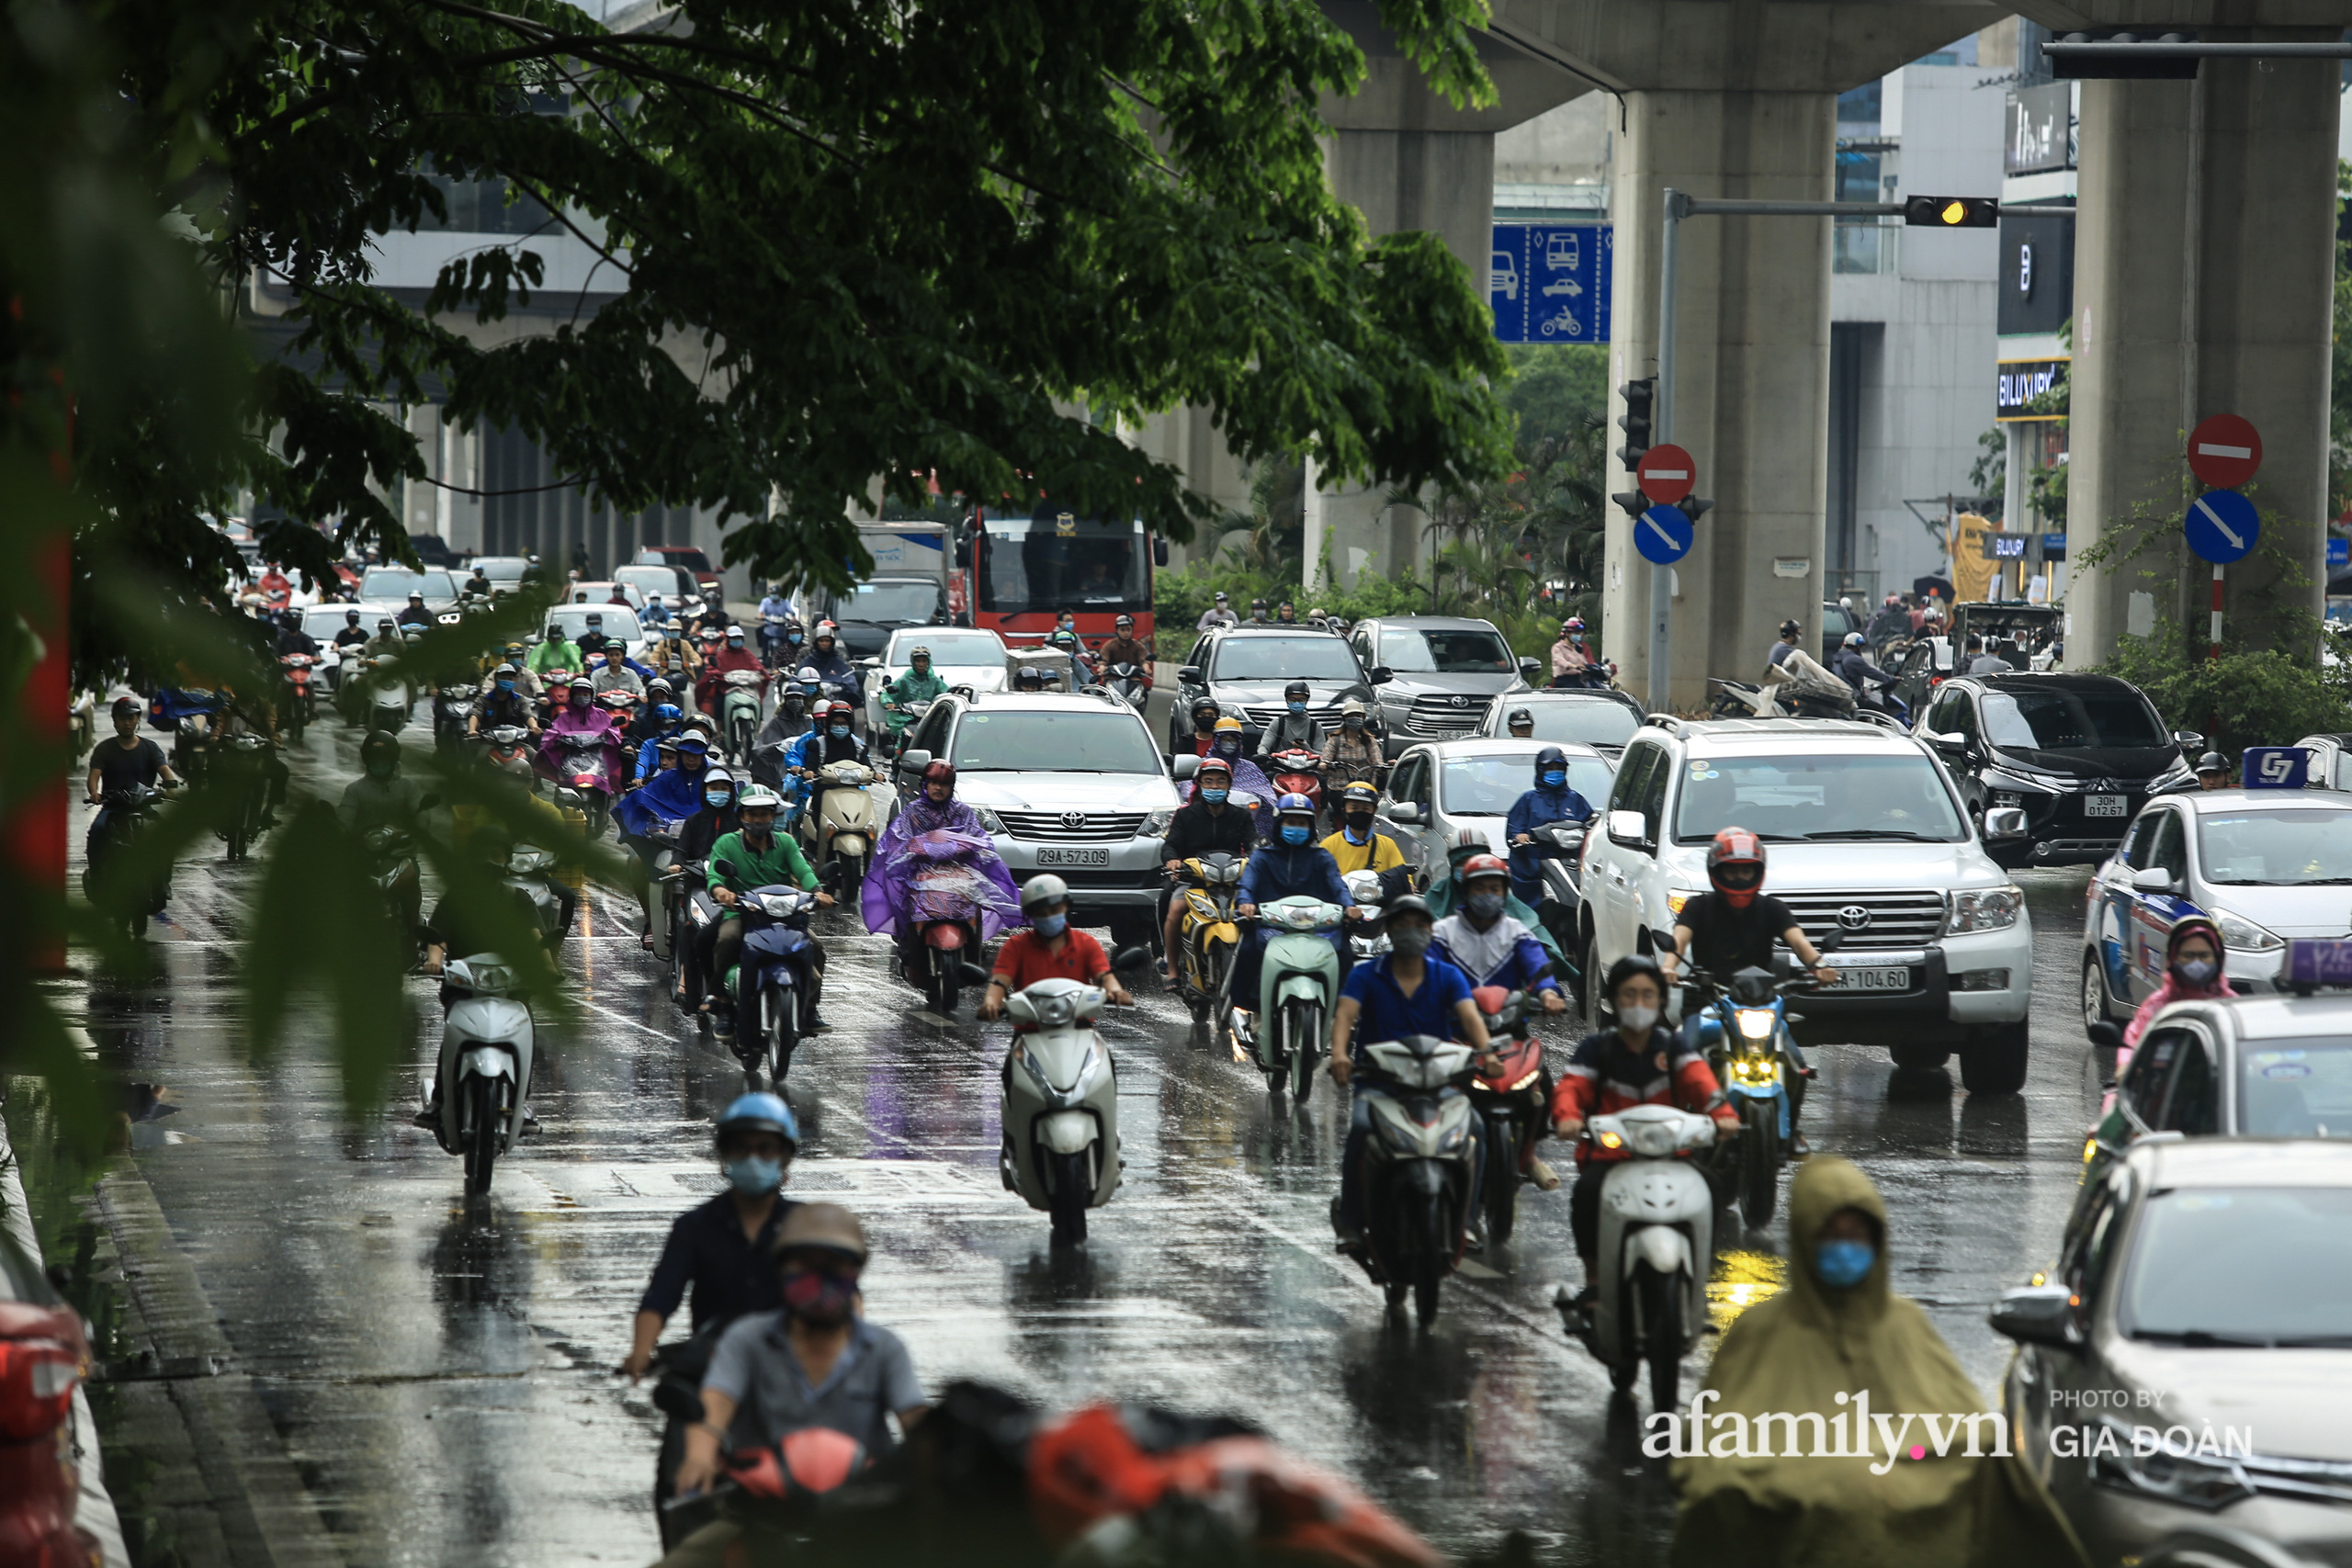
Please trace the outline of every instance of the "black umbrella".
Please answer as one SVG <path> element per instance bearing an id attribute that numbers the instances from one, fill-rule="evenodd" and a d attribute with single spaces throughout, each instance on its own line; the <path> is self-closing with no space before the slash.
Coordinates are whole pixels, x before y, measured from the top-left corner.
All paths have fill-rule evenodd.
<path id="1" fill-rule="evenodd" d="M 1915 579 L 1912 587 L 1914 593 L 1926 597 L 1931 591 L 1939 593 L 1948 605 L 1956 600 L 1956 592 L 1952 583 L 1947 579 L 1930 575 Z"/>

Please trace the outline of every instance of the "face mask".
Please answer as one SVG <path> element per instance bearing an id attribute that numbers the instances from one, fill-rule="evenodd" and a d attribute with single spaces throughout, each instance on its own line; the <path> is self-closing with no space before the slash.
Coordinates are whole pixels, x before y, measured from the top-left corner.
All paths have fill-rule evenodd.
<path id="1" fill-rule="evenodd" d="M 1195 721 L 1196 732 L 1204 733 L 1213 733 L 1216 720 L 1216 716 L 1196 716 Z"/>
<path id="2" fill-rule="evenodd" d="M 1034 929 L 1040 936 L 1050 939 L 1062 935 L 1068 928 L 1068 916 L 1064 914 L 1038 915 L 1033 921 Z"/>
<path id="3" fill-rule="evenodd" d="M 1841 1239 L 1821 1244 L 1817 1250 L 1815 1271 L 1822 1283 L 1835 1289 L 1849 1289 L 1859 1284 L 1867 1277 L 1875 1261 L 1875 1248 L 1867 1242 Z"/>
<path id="4" fill-rule="evenodd" d="M 1543 784 L 1548 788 L 1556 788 L 1565 784 L 1566 775 L 1564 771 L 1546 771 L 1542 776 Z"/>
<path id="5" fill-rule="evenodd" d="M 707 806 L 717 809 L 724 809 L 731 801 L 732 797 L 729 793 L 723 791 L 707 792 L 705 797 Z"/>
<path id="6" fill-rule="evenodd" d="M 850 733 L 850 728 L 845 725 L 835 724 L 829 727 L 829 734 L 834 738 L 847 738 Z"/>
<path id="7" fill-rule="evenodd" d="M 1419 958 L 1425 953 L 1432 940 L 1432 932 L 1430 928 L 1417 925 L 1404 928 L 1392 928 L 1387 933 L 1393 949 L 1398 953 L 1410 958 Z"/>
<path id="8" fill-rule="evenodd" d="M 1203 787 L 1199 792 L 1203 799 L 1211 805 L 1222 805 L 1227 801 L 1229 792 L 1227 788 L 1214 788 Z"/>
<path id="9" fill-rule="evenodd" d="M 2209 987 L 2216 977 L 2219 968 L 2215 962 L 2209 960 L 2190 960 L 2172 965 L 2175 976 L 2184 985 L 2199 988 Z"/>
<path id="10" fill-rule="evenodd" d="M 815 1270 L 797 1270 L 785 1274 L 781 1292 L 786 1310 L 796 1316 L 815 1325 L 832 1325 L 848 1320 L 858 1288 L 855 1280 Z"/>
<path id="11" fill-rule="evenodd" d="M 746 1156 L 724 1163 L 723 1173 L 736 1191 L 747 1196 L 759 1197 L 776 1191 L 782 1184 L 783 1166 L 781 1161 L 755 1156 Z"/>
<path id="12" fill-rule="evenodd" d="M 1238 754 L 1239 742 L 1238 739 L 1228 737 L 1217 741 L 1217 750 L 1229 757 Z"/>
<path id="13" fill-rule="evenodd" d="M 1507 896 L 1495 892 L 1481 892 L 1469 895 L 1465 902 L 1469 912 L 1482 922 L 1492 920 L 1503 912 Z"/>
<path id="14" fill-rule="evenodd" d="M 741 650 L 746 646 L 741 638 L 729 638 L 727 645 L 730 650 Z"/>
<path id="15" fill-rule="evenodd" d="M 1374 818 L 1370 814 L 1351 814 L 1344 819 L 1346 830 L 1351 840 L 1360 843 L 1368 840 L 1373 831 Z"/>
<path id="16" fill-rule="evenodd" d="M 1660 1010 L 1654 1008 L 1634 1006 L 1618 1009 L 1618 1016 L 1622 1024 L 1638 1032 L 1649 1031 L 1657 1023 Z"/>
<path id="17" fill-rule="evenodd" d="M 754 824 L 747 821 L 741 824 L 741 831 L 745 839 L 755 844 L 764 843 L 771 836 L 773 829 L 773 822 Z"/>
<path id="18" fill-rule="evenodd" d="M 796 632 L 786 634 L 787 642 L 794 645 L 799 644 L 803 639 L 802 634 Z"/>
<path id="19" fill-rule="evenodd" d="M 1363 728 L 1364 720 L 1362 716 L 1350 715 L 1343 718 L 1343 728 L 1351 732 L 1360 731 Z"/>
<path id="20" fill-rule="evenodd" d="M 1306 711 L 1306 704 L 1302 701 L 1295 701 L 1287 704 L 1288 711 L 1295 716 L 1303 716 Z"/>
<path id="21" fill-rule="evenodd" d="M 1307 842 L 1312 830 L 1307 825 L 1289 824 L 1281 828 L 1281 838 L 1284 844 L 1294 847 L 1302 846 Z"/>
<path id="22" fill-rule="evenodd" d="M 398 765 L 396 760 L 388 758 L 370 760 L 367 765 L 367 771 L 370 776 L 381 780 L 390 778 L 396 773 Z"/>
<path id="23" fill-rule="evenodd" d="M 511 680 L 501 680 L 496 682 L 496 689 L 502 693 L 512 693 L 515 688 L 515 682 Z"/>

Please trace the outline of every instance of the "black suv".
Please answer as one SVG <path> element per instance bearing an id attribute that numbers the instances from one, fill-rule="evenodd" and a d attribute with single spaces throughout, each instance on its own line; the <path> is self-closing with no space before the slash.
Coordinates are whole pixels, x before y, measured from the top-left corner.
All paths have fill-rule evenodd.
<path id="1" fill-rule="evenodd" d="M 1192 706 L 1204 692 L 1229 716 L 1243 721 L 1245 751 L 1255 750 L 1260 731 L 1283 711 L 1283 688 L 1291 680 L 1305 679 L 1310 687 L 1309 714 L 1328 732 L 1339 727 L 1340 704 L 1351 696 L 1363 700 L 1378 728 L 1372 687 L 1385 674 L 1366 672 L 1345 639 L 1329 632 L 1304 626 L 1246 624 L 1214 628 L 1199 636 L 1178 672 L 1178 684 L 1170 714 L 1170 755 L 1191 751 Z"/>
<path id="2" fill-rule="evenodd" d="M 2151 795 L 2193 785 L 2194 774 L 2183 753 L 2195 754 L 2204 738 L 2189 732 L 2170 732 L 2142 691 L 2119 678 L 2089 674 L 2015 673 L 1951 678 L 1937 687 L 1915 731 L 1944 758 L 1973 817 L 1996 807 L 2019 807 L 2026 815 L 2026 834 L 1985 840 L 1995 861 L 2007 867 L 2099 863 L 2115 852 L 2132 818 Z"/>

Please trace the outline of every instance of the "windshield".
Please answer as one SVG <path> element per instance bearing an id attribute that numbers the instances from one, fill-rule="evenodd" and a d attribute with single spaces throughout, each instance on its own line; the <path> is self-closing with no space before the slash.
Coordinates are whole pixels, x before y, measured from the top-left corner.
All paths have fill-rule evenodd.
<path id="1" fill-rule="evenodd" d="M 2352 809 L 2318 807 L 2209 814 L 2199 817 L 2199 852 L 2206 881 L 2221 885 L 2314 886 L 2352 884 Z"/>
<path id="2" fill-rule="evenodd" d="M 1446 760 L 1442 764 L 1440 800 L 1441 810 L 1447 816 L 1506 816 L 1519 798 L 1533 786 L 1533 761 L 1538 749 L 1532 747 L 1523 753 L 1498 753 Z M 1570 755 L 1567 768 L 1569 786 L 1595 808 L 1605 802 L 1610 791 L 1612 770 L 1605 761 L 1596 757 Z"/>
<path id="3" fill-rule="evenodd" d="M 351 606 L 341 604 L 312 606 L 303 611 L 302 630 L 314 639 L 323 642 L 330 640 L 347 625 L 346 612 Z M 373 631 L 372 625 L 364 614 L 360 624 L 362 629 Z"/>
<path id="4" fill-rule="evenodd" d="M 1533 739 L 1596 746 L 1622 746 L 1629 742 L 1641 725 L 1641 717 L 1630 708 L 1611 700 L 1563 702 L 1504 703 L 1500 728 L 1507 735 L 1509 711 L 1524 705 L 1532 717 Z"/>
<path id="5" fill-rule="evenodd" d="M 992 633 L 931 628 L 923 631 L 895 634 L 885 661 L 893 666 L 908 665 L 913 649 L 919 646 L 930 649 L 934 668 L 1002 669 L 1007 652 L 1003 643 Z"/>
<path id="6" fill-rule="evenodd" d="M 2217 1342 L 2352 1344 L 2352 1188 L 2177 1189 L 2156 1191 L 2146 1201 L 2131 1253 L 2118 1313 L 2119 1327 L 2131 1337 Z"/>
<path id="7" fill-rule="evenodd" d="M 2084 689 L 2054 686 L 2030 690 L 1988 689 L 1981 696 L 1985 739 L 1993 746 L 2038 750 L 2163 747 L 2173 743 L 2154 711 L 2137 692 L 2124 687 Z"/>
<path id="8" fill-rule="evenodd" d="M 617 569 L 614 581 L 635 589 L 640 595 L 662 594 L 674 598 L 680 591 L 675 570 L 667 567 L 633 566 Z"/>
<path id="9" fill-rule="evenodd" d="M 1208 674 L 1213 681 L 1284 681 L 1295 679 L 1359 682 L 1363 677 L 1351 649 L 1342 639 L 1325 634 L 1297 636 L 1234 636 L 1220 641 Z"/>
<path id="10" fill-rule="evenodd" d="M 1067 711 L 967 712 L 954 737 L 951 760 L 958 770 L 967 772 L 1158 773 L 1163 771 L 1159 755 L 1148 733 L 1132 713 L 1114 712 L 1091 704 Z"/>
<path id="11" fill-rule="evenodd" d="M 609 638 L 616 637 L 630 642 L 642 640 L 644 634 L 633 612 L 627 607 L 608 604 L 568 604 L 556 606 L 548 612 L 548 623 L 562 626 L 567 640 L 575 641 L 586 628 L 588 614 L 601 615 L 601 630 Z"/>
<path id="12" fill-rule="evenodd" d="M 438 605 L 455 602 L 458 592 L 457 582 L 447 571 L 434 570 L 413 571 L 399 567 L 370 567 L 362 577 L 361 598 L 377 603 L 404 603 L 410 592 L 422 592 L 428 605 Z"/>
<path id="13" fill-rule="evenodd" d="M 526 570 L 527 562 L 522 557 L 480 557 L 470 563 L 471 567 L 481 570 L 485 576 L 494 582 L 508 581 L 519 581 Z"/>
<path id="14" fill-rule="evenodd" d="M 858 585 L 848 598 L 837 601 L 831 612 L 836 619 L 888 623 L 927 622 L 944 608 L 940 584 L 928 581 L 876 581 Z"/>
<path id="15" fill-rule="evenodd" d="M 984 511 L 984 531 L 977 553 L 978 609 L 1006 615 L 1035 611 L 1149 609 L 1144 535 L 1139 522 L 1111 522 L 1063 513 L 999 515 Z"/>
<path id="16" fill-rule="evenodd" d="M 2239 1133 L 2245 1135 L 2352 1138 L 2352 1039 L 2316 1038 L 2298 1041 L 2290 1046 L 2244 1046 L 2241 1064 Z"/>
<path id="17" fill-rule="evenodd" d="M 1787 755 L 1690 758 L 1676 816 L 1676 838 L 1680 843 L 1705 842 L 1726 827 L 1740 826 L 1767 840 L 1874 839 L 1962 841 L 1969 836 L 1964 819 L 1928 758 L 1917 755 Z"/>
<path id="18" fill-rule="evenodd" d="M 1509 674 L 1516 669 L 1508 647 L 1498 633 L 1485 629 L 1426 630 L 1413 628 L 1384 631 L 1379 641 L 1379 662 L 1398 672 L 1429 672 L 1456 674 Z"/>
<path id="19" fill-rule="evenodd" d="M 640 552 L 636 564 L 650 565 L 668 565 L 697 573 L 708 572 L 713 570 L 705 552 L 698 548 L 681 547 L 647 549 Z"/>

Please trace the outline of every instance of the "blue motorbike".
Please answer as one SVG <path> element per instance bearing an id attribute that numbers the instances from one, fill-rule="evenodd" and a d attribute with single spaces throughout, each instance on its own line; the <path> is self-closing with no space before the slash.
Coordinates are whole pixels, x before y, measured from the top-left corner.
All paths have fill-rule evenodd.
<path id="1" fill-rule="evenodd" d="M 1693 1044 L 1704 1055 L 1741 1119 L 1740 1136 L 1716 1145 L 1719 1152 L 1713 1176 L 1720 1191 L 1736 1201 L 1748 1227 L 1766 1229 L 1775 1213 L 1780 1170 L 1790 1161 L 1794 1132 L 1794 1080 L 1812 1072 L 1799 1066 L 1789 1025 L 1802 1017 L 1787 1012 L 1786 996 L 1809 990 L 1815 983 L 1803 969 L 1781 980 L 1761 968 L 1742 969 L 1723 982 L 1692 966 L 1684 970 L 1686 1018 L 1694 1017 Z M 1821 942 L 1824 952 L 1835 946 L 1834 933 Z M 1694 1001 L 1701 1010 L 1692 1015 L 1688 1005 Z"/>
<path id="2" fill-rule="evenodd" d="M 805 927 L 817 904 L 817 894 L 779 884 L 754 889 L 740 897 L 735 907 L 746 923 L 738 965 L 722 979 L 727 995 L 739 998 L 732 1050 L 748 1073 L 756 1077 L 764 1067 L 780 1089 L 799 1039 L 807 1032 L 816 987 L 816 945 Z"/>

